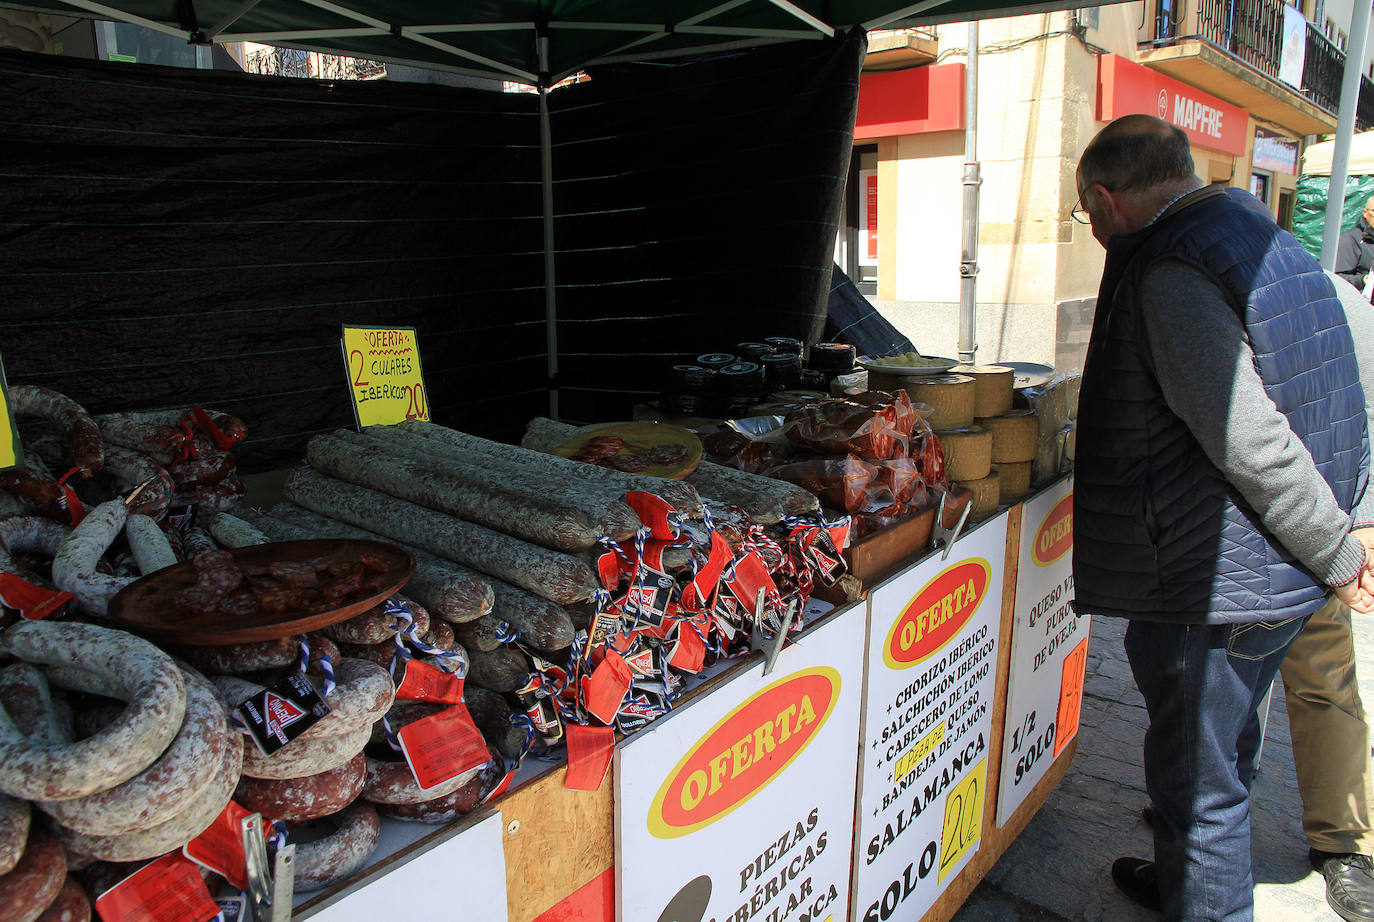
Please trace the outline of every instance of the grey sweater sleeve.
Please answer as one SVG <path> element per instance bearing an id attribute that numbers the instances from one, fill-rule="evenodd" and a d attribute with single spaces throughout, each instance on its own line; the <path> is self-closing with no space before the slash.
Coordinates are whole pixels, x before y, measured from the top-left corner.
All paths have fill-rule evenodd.
<path id="1" fill-rule="evenodd" d="M 1263 389 L 1243 326 L 1219 290 L 1204 274 L 1180 261 L 1164 261 L 1143 279 L 1142 313 L 1146 345 L 1165 400 L 1188 427 L 1214 465 L 1259 514 L 1266 528 L 1297 558 L 1328 585 L 1344 585 L 1357 577 L 1365 559 L 1363 545 L 1350 534 L 1351 517 L 1341 510 L 1306 449 Z"/>

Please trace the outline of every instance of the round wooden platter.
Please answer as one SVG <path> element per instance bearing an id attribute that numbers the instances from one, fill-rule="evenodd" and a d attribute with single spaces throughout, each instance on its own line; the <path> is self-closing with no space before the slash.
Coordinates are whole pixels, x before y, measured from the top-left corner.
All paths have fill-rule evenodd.
<path id="1" fill-rule="evenodd" d="M 682 480 L 697 469 L 702 457 L 702 443 L 695 434 L 684 428 L 667 424 L 640 422 L 624 422 L 582 428 L 576 435 L 552 449 L 551 453 L 564 458 L 574 459 L 594 438 L 612 436 L 622 439 L 625 446 L 617 453 L 623 455 L 644 455 L 654 446 L 669 444 L 686 448 L 686 454 L 682 460 L 670 465 L 654 464 L 636 473 L 668 479 Z M 600 466 L 616 469 L 613 464 L 604 461 Z"/>
<path id="2" fill-rule="evenodd" d="M 380 557 L 387 568 L 380 575 L 385 581 L 382 589 L 348 597 L 342 605 L 322 611 L 309 612 L 259 613 L 246 617 L 219 612 L 193 613 L 182 610 L 175 604 L 178 592 L 194 585 L 195 573 L 191 561 L 179 563 L 136 580 L 116 594 L 109 604 L 108 617 L 133 632 L 167 641 L 191 645 L 223 645 L 264 641 L 295 635 L 343 621 L 376 606 L 404 586 L 416 567 L 414 557 L 405 549 L 380 541 L 345 539 L 321 539 L 260 544 L 229 550 L 239 566 L 265 566 L 275 563 L 304 563 L 308 561 L 357 562 L 365 552 Z"/>

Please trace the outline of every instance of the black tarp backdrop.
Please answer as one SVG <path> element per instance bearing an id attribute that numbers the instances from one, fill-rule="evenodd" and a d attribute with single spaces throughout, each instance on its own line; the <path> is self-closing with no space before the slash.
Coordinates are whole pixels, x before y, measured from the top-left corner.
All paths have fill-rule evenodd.
<path id="1" fill-rule="evenodd" d="M 8 52 L 0 55 L 6 145 L 0 165 L 0 349 L 10 381 L 52 386 L 96 412 L 200 403 L 245 417 L 251 431 L 239 453 L 245 471 L 262 470 L 298 462 L 310 434 L 352 424 L 338 340 L 340 323 L 417 327 L 433 418 L 440 424 L 514 440 L 528 418 L 547 411 L 543 241 L 537 97 L 393 82 L 328 83 L 78 61 Z M 822 330 L 834 232 L 846 174 L 864 37 L 857 32 L 836 41 L 780 46 L 677 66 L 622 65 L 551 95 L 561 414 L 572 422 L 627 418 L 633 403 L 656 392 L 667 365 L 687 355 L 774 333 L 816 339 Z"/>

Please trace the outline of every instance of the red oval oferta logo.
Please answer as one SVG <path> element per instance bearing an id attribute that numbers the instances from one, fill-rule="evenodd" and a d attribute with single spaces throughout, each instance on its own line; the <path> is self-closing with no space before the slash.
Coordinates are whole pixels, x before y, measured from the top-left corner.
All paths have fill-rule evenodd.
<path id="1" fill-rule="evenodd" d="M 1032 550 L 1032 560 L 1035 565 L 1044 567 L 1058 560 L 1073 547 L 1073 510 L 1072 505 L 1073 495 L 1071 491 L 1056 504 L 1041 523 L 1035 534 Z"/>
<path id="2" fill-rule="evenodd" d="M 841 685 L 840 673 L 831 667 L 817 667 L 792 674 L 758 692 L 721 720 L 683 757 L 660 788 L 650 808 L 646 823 L 650 832 L 658 838 L 676 838 L 705 827 L 745 803 L 796 759 L 826 722 L 835 705 Z"/>
<path id="3" fill-rule="evenodd" d="M 954 637 L 975 613 L 985 596 L 991 576 L 990 566 L 985 559 L 975 558 L 951 566 L 932 579 L 909 603 L 890 631 L 883 649 L 884 662 L 891 668 L 902 669 L 916 665 L 935 653 Z"/>

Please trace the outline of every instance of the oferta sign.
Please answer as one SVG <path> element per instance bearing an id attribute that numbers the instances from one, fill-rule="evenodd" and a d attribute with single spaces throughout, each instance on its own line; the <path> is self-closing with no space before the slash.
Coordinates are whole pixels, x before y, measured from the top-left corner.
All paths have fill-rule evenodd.
<path id="1" fill-rule="evenodd" d="M 857 744 L 866 606 L 858 604 L 811 628 L 782 650 L 769 677 L 759 663 L 626 740 L 616 755 L 617 918 L 701 922 L 847 919 L 855 788 L 854 755 Z"/>

